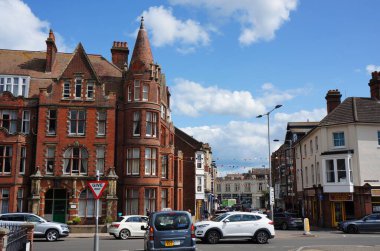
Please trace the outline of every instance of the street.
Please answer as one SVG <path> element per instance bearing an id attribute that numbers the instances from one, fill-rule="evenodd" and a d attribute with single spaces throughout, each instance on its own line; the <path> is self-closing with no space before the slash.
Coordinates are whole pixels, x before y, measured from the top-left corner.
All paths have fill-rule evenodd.
<path id="1" fill-rule="evenodd" d="M 218 244 L 214 245 L 206 244 L 197 241 L 197 251 L 207 251 L 250 250 L 281 250 L 286 251 L 290 250 L 299 251 L 314 250 L 332 251 L 375 250 L 380 250 L 380 233 L 358 234 L 350 235 L 337 231 L 318 231 L 312 232 L 313 237 L 307 237 L 302 235 L 303 231 L 286 231 L 276 230 L 276 238 L 269 240 L 268 244 L 261 245 L 245 240 L 223 240 Z M 76 238 L 68 237 L 55 242 L 48 242 L 42 239 L 35 240 L 34 245 L 34 250 L 41 251 L 65 251 L 70 250 L 93 251 L 93 238 Z M 116 240 L 112 237 L 102 235 L 100 238 L 100 250 L 112 251 L 143 250 L 143 239 Z"/>

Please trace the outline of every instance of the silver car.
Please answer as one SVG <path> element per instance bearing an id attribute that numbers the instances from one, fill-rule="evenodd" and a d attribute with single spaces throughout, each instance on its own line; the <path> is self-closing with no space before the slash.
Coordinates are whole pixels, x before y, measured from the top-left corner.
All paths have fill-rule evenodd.
<path id="1" fill-rule="evenodd" d="M 4 222 L 6 224 L 8 221 L 10 224 L 21 223 L 32 223 L 35 225 L 34 232 L 34 237 L 44 237 L 48 241 L 56 241 L 61 237 L 65 237 L 69 235 L 69 229 L 67 224 L 56 222 L 50 222 L 39 216 L 31 213 L 7 213 L 0 215 L 0 223 Z"/>

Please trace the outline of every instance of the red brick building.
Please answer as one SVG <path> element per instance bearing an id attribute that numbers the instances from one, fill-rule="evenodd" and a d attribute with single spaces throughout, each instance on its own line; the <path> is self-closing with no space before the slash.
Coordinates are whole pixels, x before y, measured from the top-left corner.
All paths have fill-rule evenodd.
<path id="1" fill-rule="evenodd" d="M 56 47 L 54 33 L 51 31 L 46 42 L 46 52 L 32 51 L 0 50 L 0 212 L 30 211 L 52 220 L 64 222 L 77 216 L 81 217 L 83 223 L 93 223 L 95 211 L 95 201 L 93 195 L 86 187 L 87 181 L 95 179 L 97 170 L 102 180 L 108 180 L 109 184 L 101 199 L 101 217 L 116 217 L 117 212 L 144 214 L 146 208 L 153 211 L 166 207 L 181 209 L 182 203 L 176 200 L 182 199 L 182 183 L 176 181 L 176 177 L 180 176 L 179 171 L 174 169 L 175 160 L 179 164 L 182 160 L 174 155 L 174 128 L 170 116 L 170 94 L 159 65 L 154 64 L 147 34 L 142 22 L 129 67 L 128 62 L 129 49 L 126 42 L 114 42 L 112 49 L 112 64 L 100 55 L 87 54 L 82 45 L 78 45 L 73 53 L 59 53 Z"/>

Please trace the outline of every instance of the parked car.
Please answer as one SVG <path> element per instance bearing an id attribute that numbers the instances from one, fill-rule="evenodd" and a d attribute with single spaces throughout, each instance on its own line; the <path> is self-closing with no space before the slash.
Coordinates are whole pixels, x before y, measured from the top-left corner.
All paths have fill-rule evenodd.
<path id="1" fill-rule="evenodd" d="M 338 223 L 338 229 L 346 233 L 350 233 L 352 234 L 362 232 L 375 232 L 380 231 L 380 213 L 375 213 L 366 216 L 360 219 L 349 220 Z"/>
<path id="2" fill-rule="evenodd" d="M 274 226 L 283 230 L 292 229 L 303 229 L 304 227 L 303 219 L 297 216 L 297 214 L 285 212 L 281 212 L 283 213 L 275 213 L 274 216 Z"/>
<path id="3" fill-rule="evenodd" d="M 147 226 L 148 218 L 147 216 L 139 215 L 130 215 L 126 216 L 122 216 L 116 221 L 111 223 L 111 224 L 108 229 L 108 233 L 113 236 L 117 239 L 121 239 L 125 240 L 131 237 L 143 237 L 145 233 L 145 231 L 140 229 L 143 225 L 145 227 Z"/>
<path id="4" fill-rule="evenodd" d="M 69 235 L 69 229 L 67 224 L 56 222 L 50 222 L 39 216 L 31 213 L 6 213 L 0 215 L 0 221 L 12 223 L 18 222 L 19 223 L 32 223 L 35 225 L 34 230 L 34 237 L 38 238 L 39 237 L 44 237 L 48 241 L 55 241 L 62 237 L 65 237 Z"/>
<path id="5" fill-rule="evenodd" d="M 184 211 L 163 211 L 157 212 L 151 214 L 149 218 L 148 227 L 141 227 L 142 230 L 145 230 L 144 243 L 144 250 L 165 250 L 170 249 L 178 251 L 185 250 L 192 251 L 196 251 L 196 244 L 194 230 L 194 226 L 192 223 L 191 213 Z"/>
<path id="6" fill-rule="evenodd" d="M 231 238 L 250 238 L 260 244 L 268 243 L 268 239 L 274 238 L 275 234 L 273 223 L 266 215 L 247 212 L 228 212 L 208 221 L 202 221 L 195 224 L 196 229 L 195 232 L 195 236 L 205 242 L 212 244 L 218 243 L 220 239 Z"/>

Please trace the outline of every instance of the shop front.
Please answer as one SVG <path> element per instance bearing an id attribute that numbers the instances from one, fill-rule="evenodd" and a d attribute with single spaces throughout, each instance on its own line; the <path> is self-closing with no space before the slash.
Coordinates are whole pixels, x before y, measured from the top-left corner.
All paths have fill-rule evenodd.
<path id="1" fill-rule="evenodd" d="M 331 224 L 332 228 L 337 226 L 339 222 L 349 219 L 351 219 L 355 217 L 354 208 L 353 197 L 353 193 L 329 193 L 329 199 L 331 211 Z"/>
<path id="2" fill-rule="evenodd" d="M 371 189 L 371 196 L 372 208 L 372 212 L 375 213 L 380 213 L 380 189 Z"/>

